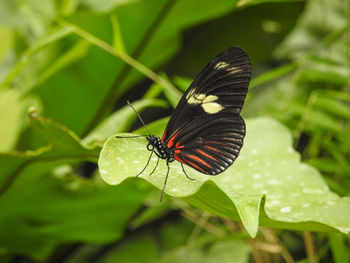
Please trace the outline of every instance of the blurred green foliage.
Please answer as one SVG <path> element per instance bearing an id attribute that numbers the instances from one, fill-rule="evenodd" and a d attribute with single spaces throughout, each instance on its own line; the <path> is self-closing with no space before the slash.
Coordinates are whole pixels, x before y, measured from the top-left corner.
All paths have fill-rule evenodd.
<path id="1" fill-rule="evenodd" d="M 329 188 L 344 200 L 348 200 L 350 185 L 350 6 L 347 0 L 322 1 L 246 0 L 203 1 L 195 0 L 72 0 L 20 1 L 2 0 L 0 4 L 0 230 L 0 262 L 155 262 L 177 262 L 185 257 L 190 262 L 245 262 L 297 262 L 349 262 L 349 235 L 337 233 L 315 233 L 261 228 L 254 240 L 247 235 L 241 224 L 203 211 L 197 201 L 186 199 L 201 208 L 191 207 L 181 199 L 168 197 L 160 204 L 158 190 L 142 180 L 130 179 L 117 186 L 111 186 L 102 181 L 96 165 L 103 143 L 111 135 L 140 127 L 132 110 L 126 107 L 126 100 L 135 101 L 135 106 L 154 132 L 165 126 L 163 121 L 156 121 L 172 113 L 171 109 L 195 75 L 216 54 L 229 46 L 237 45 L 246 50 L 252 60 L 254 72 L 243 114 L 247 117 L 270 116 L 282 122 L 292 132 L 295 149 L 300 152 L 302 160 L 318 169 Z M 289 228 L 287 222 L 267 224 L 272 227 Z M 306 224 L 301 230 L 315 230 L 319 228 Z M 350 211 L 343 210 L 344 219 L 350 218 Z M 222 198 L 218 195 L 217 204 L 222 205 Z"/>

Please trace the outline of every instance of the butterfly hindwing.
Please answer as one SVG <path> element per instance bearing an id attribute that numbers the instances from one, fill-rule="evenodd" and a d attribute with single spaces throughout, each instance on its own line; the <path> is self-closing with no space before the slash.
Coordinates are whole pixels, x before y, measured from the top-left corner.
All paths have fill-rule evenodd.
<path id="1" fill-rule="evenodd" d="M 195 120 L 187 125 L 179 132 L 179 136 L 174 139 L 174 156 L 177 160 L 190 166 L 203 173 L 214 175 L 222 172 L 235 161 L 243 144 L 243 139 L 245 135 L 245 124 L 242 118 L 237 114 L 232 113 L 230 110 L 225 110 L 224 112 L 219 114 L 218 119 L 211 116 L 208 118 L 200 118 Z"/>

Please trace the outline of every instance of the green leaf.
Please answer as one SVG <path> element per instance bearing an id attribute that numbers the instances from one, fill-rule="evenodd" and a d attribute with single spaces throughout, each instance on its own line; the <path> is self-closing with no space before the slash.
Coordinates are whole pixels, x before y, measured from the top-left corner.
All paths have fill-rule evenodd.
<path id="1" fill-rule="evenodd" d="M 20 131 L 21 125 L 21 114 L 23 110 L 23 104 L 21 104 L 19 92 L 13 89 L 9 89 L 0 91 L 0 123 L 1 127 L 0 132 L 0 152 L 3 152 L 11 150 L 16 142 Z"/>
<path id="2" fill-rule="evenodd" d="M 41 37 L 46 33 L 48 28 L 49 28 L 50 20 L 56 16 L 56 5 L 54 0 L 41 1 L 31 0 L 26 1 L 0 1 L 0 24 L 5 24 L 9 25 L 14 28 L 19 32 L 27 37 L 31 40 Z"/>
<path id="3" fill-rule="evenodd" d="M 124 41 L 125 48 L 128 54 L 130 54 L 143 64 L 150 68 L 154 68 L 158 67 L 171 58 L 180 49 L 180 37 L 183 30 L 190 27 L 227 14 L 234 9 L 235 1 L 225 0 L 215 3 L 209 0 L 201 1 L 189 1 L 185 0 L 173 1 L 151 0 L 149 1 L 140 1 L 130 5 L 120 7 L 115 10 L 117 15 Z M 133 83 L 143 77 L 138 71 L 132 70 L 127 76 L 123 76 L 123 84 L 116 89 L 117 99 Z M 146 18 L 143 14 L 147 14 Z M 182 17 L 182 19 L 177 18 Z"/>
<path id="4" fill-rule="evenodd" d="M 88 148 L 83 145 L 78 137 L 70 130 L 55 121 L 38 116 L 33 111 L 30 115 L 31 121 L 31 127 L 43 138 L 49 142 L 48 145 L 35 151 L 6 153 L 0 154 L 0 172 L 1 176 L 0 181 L 0 194 L 6 192 L 25 169 L 33 165 L 43 162 L 49 164 L 51 161 L 56 167 L 58 164 L 73 163 L 80 161 L 96 161 L 99 153 L 99 148 Z"/>
<path id="5" fill-rule="evenodd" d="M 104 244 L 121 238 L 127 223 L 143 203 L 147 193 L 130 182 L 114 187 L 96 184 L 77 178 L 71 178 L 67 180 L 58 179 L 47 173 L 42 173 L 38 167 L 31 167 L 22 172 L 20 177 L 12 188 L 3 195 L 0 200 L 0 207 L 2 212 L 0 216 L 0 247 L 8 254 L 23 254 L 44 262 L 48 256 L 58 244 L 77 242 L 89 242 L 97 244 Z M 33 177 L 33 173 L 36 173 L 36 178 L 29 181 L 25 177 Z"/>
<path id="6" fill-rule="evenodd" d="M 330 84 L 341 86 L 346 85 L 347 81 L 347 76 L 345 71 L 344 74 L 340 74 L 337 72 L 332 72 L 329 68 L 327 69 L 323 69 L 321 70 L 317 68 L 309 66 L 306 70 L 305 70 L 301 72 L 299 82 L 302 83 L 324 83 L 325 85 Z"/>
<path id="7" fill-rule="evenodd" d="M 0 44 L 0 62 L 3 62 L 4 58 L 12 47 L 13 46 L 14 38 L 14 34 L 10 28 L 5 26 L 0 26 L 0 37 L 2 40 Z"/>
<path id="8" fill-rule="evenodd" d="M 249 247 L 243 241 L 237 240 L 227 240 L 216 242 L 209 247 L 209 249 L 204 250 L 199 248 L 191 249 L 184 247 L 180 247 L 173 250 L 167 253 L 160 258 L 158 262 L 163 263 L 172 263 L 181 262 L 186 257 L 186 262 L 193 263 L 197 262 L 212 263 L 218 262 L 222 263 L 226 263 L 233 262 L 232 259 L 236 263 L 245 263 L 249 262 Z"/>
<path id="9" fill-rule="evenodd" d="M 164 197 L 161 203 L 159 201 L 159 191 L 152 191 L 148 197 L 144 204 L 145 208 L 142 212 L 138 214 L 138 216 L 129 224 L 133 228 L 137 228 L 148 223 L 150 223 L 163 216 L 167 214 L 171 208 L 171 206 L 170 208 L 171 203 L 169 198 Z"/>
<path id="10" fill-rule="evenodd" d="M 259 76 L 254 78 L 251 82 L 249 87 L 251 88 L 255 88 L 255 87 L 265 83 L 266 82 L 272 81 L 289 73 L 297 68 L 298 64 L 296 63 L 290 63 L 276 68 L 264 73 Z"/>
<path id="11" fill-rule="evenodd" d="M 345 49 L 343 48 L 345 43 L 342 41 L 334 41 L 336 40 L 347 32 L 349 25 L 346 12 L 338 12 L 346 2 L 343 0 L 339 2 L 331 1 L 324 2 L 314 1 L 306 1 L 305 10 L 299 18 L 297 25 L 291 33 L 285 39 L 276 52 L 281 57 L 297 58 L 308 54 L 304 51 L 313 52 L 317 50 L 324 60 L 337 61 L 338 66 L 339 65 L 347 66 Z M 327 20 L 322 20 L 325 9 L 327 13 Z M 310 70 L 306 67 L 306 71 Z"/>
<path id="12" fill-rule="evenodd" d="M 287 106 L 293 112 L 305 118 L 305 123 L 306 121 L 307 127 L 305 127 L 310 129 L 310 127 L 309 126 L 334 132 L 339 134 L 343 133 L 345 129 L 344 127 L 339 121 L 329 114 L 323 111 L 315 109 L 310 109 L 301 105 L 295 103 Z"/>
<path id="13" fill-rule="evenodd" d="M 68 164 L 75 164 L 82 161 L 91 161 L 96 162 L 100 148 L 89 148 L 83 145 L 78 137 L 70 130 L 55 121 L 38 116 L 31 112 L 31 126 L 39 135 L 49 142 L 47 146 L 37 150 L 21 153 L 17 152 L 0 154 L 0 208 L 2 212 L 0 216 L 0 246 L 5 254 L 24 254 L 43 262 L 58 244 L 83 241 L 104 244 L 120 238 L 126 225 L 145 200 L 148 190 L 133 183 L 127 182 L 115 188 L 94 180 L 83 179 L 73 174 L 68 170 L 68 176 L 65 171 Z"/>
<path id="14" fill-rule="evenodd" d="M 201 262 L 214 263 L 216 262 L 221 263 L 230 263 L 234 259 L 234 263 L 245 263 L 249 262 L 249 255 L 250 249 L 248 245 L 241 240 L 223 240 L 225 241 L 220 241 L 213 244 L 209 249 L 208 253 L 204 254 L 203 261 Z"/>
<path id="15" fill-rule="evenodd" d="M 4 88 L 17 78 L 21 76 L 23 70 L 29 65 L 32 67 L 35 66 L 32 64 L 35 64 L 33 60 L 34 55 L 36 54 L 44 48 L 52 44 L 61 39 L 66 37 L 72 33 L 72 29 L 69 27 L 58 27 L 53 30 L 46 35 L 41 38 L 33 45 L 26 50 L 21 56 L 19 60 L 15 66 L 11 70 L 6 77 L 2 83 L 0 83 L 0 89 Z"/>
<path id="16" fill-rule="evenodd" d="M 312 159 L 308 159 L 307 162 L 308 163 L 323 172 L 334 173 L 339 169 L 339 167 L 337 163 L 334 159 L 324 158 L 310 158 Z"/>
<path id="17" fill-rule="evenodd" d="M 90 9 L 97 12 L 108 12 L 117 7 L 121 5 L 122 5 L 130 3 L 137 1 L 135 0 L 91 0 L 80 0 L 81 3 L 85 5 Z"/>
<path id="18" fill-rule="evenodd" d="M 97 153 L 99 149 L 90 147 L 90 148 L 84 146 L 81 142 L 77 135 L 67 128 L 60 124 L 50 119 L 38 116 L 33 112 L 30 113 L 31 121 L 31 125 L 34 130 L 41 136 L 50 143 L 52 149 L 50 155 L 60 154 L 69 156 L 73 156 L 75 155 L 82 159 L 94 161 Z"/>
<path id="19" fill-rule="evenodd" d="M 113 46 L 116 50 L 120 52 L 125 53 L 125 49 L 123 41 L 123 36 L 122 36 L 120 27 L 119 22 L 115 13 L 111 15 L 111 21 L 113 29 Z"/>
<path id="20" fill-rule="evenodd" d="M 71 129 L 79 135 L 81 135 L 96 111 L 101 105 L 103 97 L 106 91 L 112 84 L 117 73 L 120 68 L 122 63 L 109 54 L 93 46 L 89 50 L 84 58 L 70 65 L 40 84 L 33 91 L 42 99 L 45 110 L 45 115 L 58 121 Z M 109 21 L 95 21 L 96 24 L 102 27 L 107 26 Z M 62 106 L 63 101 L 65 106 Z"/>
<path id="21" fill-rule="evenodd" d="M 158 244 L 155 241 L 151 235 L 136 235 L 126 240 L 119 246 L 113 250 L 106 253 L 101 263 L 110 263 L 119 262 L 136 263 L 143 262 L 147 263 L 158 262 L 156 259 L 159 252 Z"/>
<path id="22" fill-rule="evenodd" d="M 176 107 L 181 98 L 181 96 L 179 96 L 179 93 L 173 92 L 169 90 L 165 90 L 164 88 L 164 93 L 166 97 L 170 103 L 174 108 Z M 169 82 L 171 82 L 167 75 L 163 73 L 164 74 L 161 74 L 162 77 Z"/>
<path id="23" fill-rule="evenodd" d="M 200 232 L 196 238 L 191 243 L 191 247 L 187 244 L 193 230 L 196 226 L 185 220 L 180 218 L 169 222 L 165 222 L 158 226 L 151 226 L 144 230 L 134 235 L 129 235 L 118 245 L 109 250 L 103 257 L 101 262 L 105 263 L 110 262 L 139 262 L 141 257 L 143 262 L 182 262 L 185 257 L 186 262 L 207 262 L 213 263 L 218 262 L 222 263 L 231 262 L 233 258 L 235 263 L 247 263 L 249 259 L 249 254 L 250 250 L 248 245 L 243 241 L 234 236 L 224 239 L 219 239 L 205 231 Z"/>
<path id="24" fill-rule="evenodd" d="M 86 55 L 89 49 L 90 45 L 90 43 L 84 40 L 81 40 L 76 43 L 67 51 L 54 61 L 55 62 L 51 65 L 40 74 L 37 81 L 34 85 L 38 85 L 46 80 L 61 70 L 70 65 L 75 63 Z"/>
<path id="25" fill-rule="evenodd" d="M 177 77 L 174 77 L 174 81 L 179 88 L 184 92 L 186 91 L 192 82 L 193 80 L 191 79 L 179 76 L 175 76 Z"/>
<path id="26" fill-rule="evenodd" d="M 333 114 L 339 117 L 346 119 L 350 117 L 350 98 L 348 94 L 344 92 L 342 95 L 343 99 L 347 99 L 347 101 L 343 100 L 345 101 L 338 100 L 334 98 L 330 98 L 318 96 L 315 101 L 314 105 L 323 110 Z"/>
<path id="27" fill-rule="evenodd" d="M 336 263 L 349 262 L 349 257 L 345 242 L 343 235 L 341 235 L 338 233 L 330 233 L 329 235 L 330 241 L 330 245 L 334 262 Z"/>
<path id="28" fill-rule="evenodd" d="M 313 168 L 300 162 L 300 156 L 292 148 L 292 138 L 287 129 L 274 120 L 265 118 L 247 120 L 247 133 L 244 144 L 239 157 L 233 165 L 223 173 L 213 177 L 204 175 L 186 166 L 186 173 L 196 181 L 189 181 L 183 174 L 180 163 L 176 162 L 171 163 L 171 168 L 165 191 L 168 195 L 182 198 L 198 207 L 224 217 L 235 219 L 240 218 L 251 236 L 255 236 L 258 227 L 261 198 L 265 196 L 263 211 L 260 218 L 264 224 L 277 227 L 297 229 L 328 230 L 332 227 L 347 234 L 350 229 L 350 198 L 340 198 L 330 191 L 318 172 Z M 111 136 L 105 144 L 100 154 L 99 167 L 102 178 L 109 184 L 119 184 L 127 178 L 133 177 L 141 171 L 145 165 L 150 153 L 146 149 L 146 139 L 122 139 Z M 165 162 L 160 162 L 155 172 L 150 177 L 149 173 L 153 170 L 157 159 L 154 157 L 145 171 L 140 177 L 162 190 L 166 172 Z"/>
<path id="29" fill-rule="evenodd" d="M 236 5 L 241 8 L 241 7 L 245 7 L 250 5 L 254 5 L 266 3 L 283 2 L 292 2 L 292 1 L 296 2 L 305 1 L 303 0 L 239 0 Z"/>

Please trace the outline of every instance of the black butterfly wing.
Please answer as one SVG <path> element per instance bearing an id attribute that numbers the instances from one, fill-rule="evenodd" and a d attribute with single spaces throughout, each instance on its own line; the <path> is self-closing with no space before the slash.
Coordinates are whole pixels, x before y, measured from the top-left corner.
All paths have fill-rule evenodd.
<path id="1" fill-rule="evenodd" d="M 229 109 L 228 109 L 216 115 L 205 116 L 195 119 L 184 127 L 174 141 L 174 157 L 179 161 L 186 164 L 203 173 L 214 175 L 221 173 L 225 170 L 234 162 L 238 155 L 243 144 L 243 140 L 245 135 L 245 124 L 241 116 Z"/>
<path id="2" fill-rule="evenodd" d="M 202 106 L 208 103 L 200 104 L 201 95 L 210 96 L 217 96 L 219 100 L 211 102 L 217 103 L 226 109 L 229 108 L 236 113 L 240 112 L 246 96 L 251 75 L 251 64 L 248 56 L 240 47 L 230 47 L 215 57 L 196 77 L 179 102 L 177 106 L 172 114 L 162 138 L 163 143 L 169 140 L 187 123 L 199 116 L 209 114 L 216 114 L 212 111 L 206 112 Z M 188 102 L 194 102 L 192 104 Z"/>
<path id="3" fill-rule="evenodd" d="M 173 113 L 161 140 L 161 142 L 165 144 L 170 148 L 174 148 L 174 156 L 177 160 L 186 164 L 196 169 L 201 172 L 209 174 L 217 174 L 223 171 L 232 164 L 238 155 L 239 151 L 242 146 L 245 133 L 245 125 L 243 120 L 239 114 L 243 105 L 251 76 L 251 64 L 248 55 L 241 49 L 237 47 L 232 47 L 227 49 L 214 58 L 198 75 L 183 96 Z"/>

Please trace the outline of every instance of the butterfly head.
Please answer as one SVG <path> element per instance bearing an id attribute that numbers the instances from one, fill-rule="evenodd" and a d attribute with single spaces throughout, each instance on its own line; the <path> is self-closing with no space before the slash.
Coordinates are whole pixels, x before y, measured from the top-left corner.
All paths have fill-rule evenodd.
<path id="1" fill-rule="evenodd" d="M 150 145 L 154 146 L 154 147 L 158 144 L 160 143 L 160 139 L 154 135 L 149 135 L 145 138 L 148 140 L 149 144 Z"/>
<path id="2" fill-rule="evenodd" d="M 160 138 L 155 136 L 156 135 L 150 135 L 145 138 L 149 141 L 148 142 L 147 149 L 150 151 L 155 152 L 158 157 L 162 159 L 166 159 L 170 162 L 173 161 L 174 157 L 173 156 L 173 149 L 170 149 L 166 144 L 162 143 Z"/>

